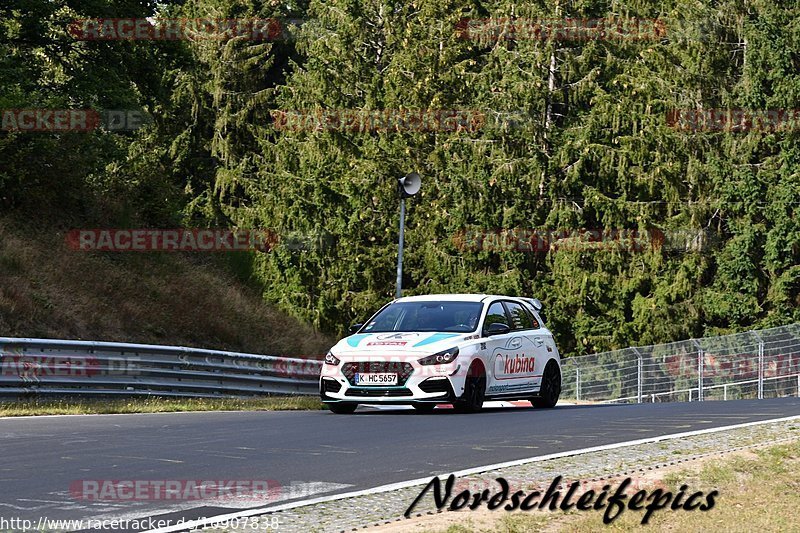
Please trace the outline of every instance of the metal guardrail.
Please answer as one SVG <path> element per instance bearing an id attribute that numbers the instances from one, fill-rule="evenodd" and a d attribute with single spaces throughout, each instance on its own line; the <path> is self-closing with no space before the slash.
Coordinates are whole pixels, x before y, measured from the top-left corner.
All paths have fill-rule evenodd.
<path id="1" fill-rule="evenodd" d="M 603 402 L 633 402 L 637 403 L 661 401 L 748 398 L 762 398 L 800 395 L 800 323 L 785 326 L 724 336 L 688 340 L 665 344 L 626 349 L 564 359 L 562 365 L 564 397 Z"/>
<path id="2" fill-rule="evenodd" d="M 266 395 L 315 395 L 318 391 L 318 379 L 321 369 L 321 361 L 201 349 L 140 344 L 86 341 L 15 338 L 0 337 L 0 396 L 71 395 L 93 396 L 140 395 L 183 397 L 236 397 Z"/>
<path id="3" fill-rule="evenodd" d="M 181 347 L 107 342 L 12 338 L 0 337 L 0 396 L 47 395 L 139 395 L 213 397 L 234 397 L 279 394 L 317 395 L 321 361 Z M 800 323 L 759 331 L 620 350 L 564 359 L 562 363 L 563 397 L 606 402 L 642 402 L 682 399 L 697 399 L 759 398 L 800 395 L 800 327 Z"/>

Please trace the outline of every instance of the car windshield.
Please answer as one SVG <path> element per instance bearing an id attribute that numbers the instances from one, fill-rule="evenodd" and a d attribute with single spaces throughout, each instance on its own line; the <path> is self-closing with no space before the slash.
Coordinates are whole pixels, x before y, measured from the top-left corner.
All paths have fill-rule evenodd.
<path id="1" fill-rule="evenodd" d="M 412 302 L 399 302 L 391 304 L 382 310 L 361 331 L 372 333 L 383 332 L 452 332 L 465 333 L 474 331 L 477 327 L 483 305 L 479 302 L 447 301 L 414 301 Z"/>

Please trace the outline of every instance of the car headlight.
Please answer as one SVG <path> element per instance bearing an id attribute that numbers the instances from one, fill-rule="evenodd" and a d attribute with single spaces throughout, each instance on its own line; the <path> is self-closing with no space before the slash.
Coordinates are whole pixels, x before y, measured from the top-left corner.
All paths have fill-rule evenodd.
<path id="1" fill-rule="evenodd" d="M 450 363 L 455 360 L 458 355 L 459 351 L 457 347 L 455 347 L 426 357 L 419 360 L 419 364 L 424 365 L 442 364 L 446 364 Z"/>
<path id="2" fill-rule="evenodd" d="M 325 358 L 325 364 L 334 365 L 338 365 L 341 361 L 336 357 L 329 351 L 326 355 Z"/>

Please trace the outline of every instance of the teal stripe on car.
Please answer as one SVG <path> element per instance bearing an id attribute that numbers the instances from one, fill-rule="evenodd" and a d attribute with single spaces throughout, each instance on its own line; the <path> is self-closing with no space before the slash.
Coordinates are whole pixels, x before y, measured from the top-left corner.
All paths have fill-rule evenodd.
<path id="1" fill-rule="evenodd" d="M 352 347 L 358 347 L 359 343 L 365 338 L 370 336 L 372 334 L 357 334 L 351 336 L 347 338 L 347 343 Z"/>
<path id="2" fill-rule="evenodd" d="M 438 342 L 447 339 L 460 336 L 458 334 L 436 333 L 419 342 L 412 347 L 424 346 L 425 345 Z"/>

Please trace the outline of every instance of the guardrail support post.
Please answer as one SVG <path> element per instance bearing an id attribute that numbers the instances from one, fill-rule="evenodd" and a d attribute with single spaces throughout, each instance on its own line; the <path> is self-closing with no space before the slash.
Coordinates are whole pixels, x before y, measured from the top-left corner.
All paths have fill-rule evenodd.
<path id="1" fill-rule="evenodd" d="M 726 401 L 727 401 L 727 389 L 728 385 L 726 384 L 724 384 L 723 387 L 723 391 L 724 395 L 723 400 Z"/>
<path id="2" fill-rule="evenodd" d="M 697 356 L 698 374 L 698 401 L 703 401 L 703 392 L 704 370 L 704 354 L 702 348 L 697 341 L 693 340 L 693 341 L 698 348 Z M 691 390 L 690 392 L 690 399 L 691 397 Z"/>
<path id="3" fill-rule="evenodd" d="M 759 342 L 758 347 L 758 374 L 757 397 L 759 399 L 763 399 L 764 377 L 764 343 L 762 338 L 754 330 L 753 335 L 757 338 Z"/>
<path id="4" fill-rule="evenodd" d="M 759 351 L 758 353 L 759 365 L 758 372 L 759 370 L 758 381 L 758 399 L 764 399 L 764 345 L 763 341 L 759 343 Z"/>
<path id="5" fill-rule="evenodd" d="M 643 358 L 639 350 L 635 346 L 631 349 L 633 349 L 637 356 L 637 403 L 642 403 L 643 377 Z"/>
<path id="6" fill-rule="evenodd" d="M 581 400 L 581 376 L 580 367 L 576 365 L 576 400 L 579 401 Z"/>

